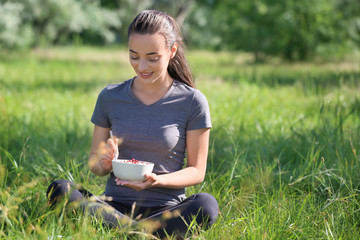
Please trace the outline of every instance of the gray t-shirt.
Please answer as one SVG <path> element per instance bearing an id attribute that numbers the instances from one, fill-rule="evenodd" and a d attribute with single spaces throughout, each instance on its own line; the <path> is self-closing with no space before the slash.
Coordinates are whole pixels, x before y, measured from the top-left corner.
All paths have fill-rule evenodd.
<path id="1" fill-rule="evenodd" d="M 123 142 L 119 147 L 119 159 L 130 159 L 134 158 L 138 160 L 153 162 L 154 166 L 153 172 L 157 174 L 164 174 L 176 171 L 182 169 L 184 165 L 185 152 L 186 146 L 186 131 L 204 128 L 211 128 L 211 123 L 209 107 L 206 98 L 200 91 L 190 87 L 174 79 L 173 84 L 165 96 L 156 102 L 150 105 L 146 105 L 137 99 L 132 92 L 131 87 L 133 78 L 122 83 L 108 86 L 101 91 L 97 100 L 91 122 L 101 127 L 107 128 L 111 128 L 115 136 L 122 138 Z M 116 185 L 114 175 L 110 174 L 105 191 L 105 195 L 111 197 L 115 201 L 131 205 L 134 201 L 139 205 L 146 207 L 165 206 L 174 205 L 185 199 L 185 189 L 152 188 L 141 191 L 137 191 L 127 187 Z"/>

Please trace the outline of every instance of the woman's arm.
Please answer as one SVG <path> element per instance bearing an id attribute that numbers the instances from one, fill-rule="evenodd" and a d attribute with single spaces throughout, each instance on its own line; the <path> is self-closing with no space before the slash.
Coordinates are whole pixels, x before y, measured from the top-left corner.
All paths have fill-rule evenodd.
<path id="1" fill-rule="evenodd" d="M 173 188 L 181 188 L 201 183 L 204 179 L 206 171 L 208 151 L 209 141 L 209 137 L 210 129 L 199 129 L 197 130 L 187 131 L 187 137 L 186 141 L 187 149 L 187 164 L 185 168 L 181 170 L 168 174 L 163 175 L 159 175 L 157 180 L 154 184 L 155 186 Z"/>
<path id="2" fill-rule="evenodd" d="M 157 175 L 153 173 L 147 176 L 147 180 L 141 183 L 132 182 L 116 179 L 117 184 L 127 186 L 133 188 L 137 190 L 142 190 L 151 187 L 181 188 L 198 184 L 204 180 L 206 169 L 208 152 L 210 129 L 205 128 L 189 131 L 187 131 L 186 143 L 187 147 L 187 166 L 183 169 L 169 174 Z"/>
<path id="3" fill-rule="evenodd" d="M 110 128 L 103 128 L 99 126 L 95 125 L 94 127 L 92 143 L 89 159 L 89 166 L 91 171 L 95 174 L 100 176 L 104 176 L 110 173 L 112 169 L 112 160 L 117 152 L 117 140 L 109 139 L 110 135 L 109 134 Z"/>

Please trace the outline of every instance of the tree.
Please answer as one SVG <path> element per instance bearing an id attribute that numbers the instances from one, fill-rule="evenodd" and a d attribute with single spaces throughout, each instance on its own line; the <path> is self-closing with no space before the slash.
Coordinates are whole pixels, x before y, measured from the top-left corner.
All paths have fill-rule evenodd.
<path id="1" fill-rule="evenodd" d="M 104 42 L 112 42 L 115 38 L 115 34 L 111 28 L 118 28 L 121 24 L 117 12 L 107 9 L 101 8 L 99 2 L 94 0 L 85 0 L 81 1 L 73 0 L 14 0 L 12 1 L 0 1 L 0 47 L 7 48 L 27 47 L 31 46 L 62 43 L 68 42 L 75 35 L 80 36 L 85 33 L 96 35 Z"/>
<path id="2" fill-rule="evenodd" d="M 258 61 L 262 60 L 268 55 L 277 55 L 289 60 L 303 60 L 308 59 L 314 56 L 322 49 L 337 45 L 343 45 L 347 42 L 351 42 L 353 46 L 359 47 L 359 34 L 360 24 L 359 13 L 360 9 L 359 2 L 355 0 L 285 0 L 281 1 L 275 0 L 255 0 L 251 1 L 221 0 L 199 0 L 198 7 L 205 8 L 210 17 L 205 20 L 206 24 L 197 24 L 196 20 L 192 18 L 192 27 L 201 33 L 206 27 L 206 32 L 212 32 L 212 38 L 203 38 L 204 42 L 216 49 L 243 50 L 253 52 Z M 190 16 L 196 16 L 193 12 Z"/>
<path id="3" fill-rule="evenodd" d="M 179 0 L 175 1 L 171 0 L 116 0 L 118 1 L 110 0 L 101 0 L 101 6 L 105 7 L 118 12 L 122 25 L 119 30 L 118 35 L 118 41 L 122 43 L 127 43 L 127 29 L 133 19 L 142 11 L 148 9 L 153 9 L 165 12 L 174 17 L 179 25 L 183 25 L 184 21 L 195 4 L 195 0 Z"/>

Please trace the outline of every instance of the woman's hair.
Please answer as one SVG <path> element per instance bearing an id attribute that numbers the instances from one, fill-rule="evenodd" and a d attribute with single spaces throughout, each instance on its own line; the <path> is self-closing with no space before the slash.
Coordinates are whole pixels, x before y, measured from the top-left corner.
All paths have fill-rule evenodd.
<path id="1" fill-rule="evenodd" d="M 170 50 L 173 45 L 176 42 L 178 46 L 175 56 L 171 58 L 167 69 L 170 76 L 174 79 L 181 81 L 189 86 L 194 87 L 194 83 L 191 71 L 189 66 L 185 57 L 185 47 L 182 38 L 181 30 L 175 20 L 170 16 L 162 12 L 154 10 L 145 10 L 140 13 L 132 22 L 129 26 L 128 31 L 128 41 L 131 33 L 144 34 L 151 34 L 160 33 L 165 37 L 167 46 Z"/>

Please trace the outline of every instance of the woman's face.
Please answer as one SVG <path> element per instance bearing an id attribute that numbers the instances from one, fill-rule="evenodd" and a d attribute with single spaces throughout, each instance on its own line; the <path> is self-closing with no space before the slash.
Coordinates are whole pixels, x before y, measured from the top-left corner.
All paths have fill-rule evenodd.
<path id="1" fill-rule="evenodd" d="M 164 81 L 170 79 L 167 69 L 170 59 L 175 55 L 176 51 L 176 43 L 170 50 L 166 44 L 165 38 L 161 33 L 149 34 L 140 34 L 134 33 L 130 35 L 128 44 L 129 48 L 129 54 L 130 62 L 140 81 L 144 83 L 152 83 Z"/>

